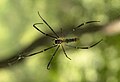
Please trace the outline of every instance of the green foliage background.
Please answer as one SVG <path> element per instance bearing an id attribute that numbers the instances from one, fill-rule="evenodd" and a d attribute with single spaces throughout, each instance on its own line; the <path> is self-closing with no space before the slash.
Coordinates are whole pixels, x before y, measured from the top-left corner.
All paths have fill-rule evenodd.
<path id="1" fill-rule="evenodd" d="M 78 25 L 82 22 L 90 20 L 100 20 L 101 22 L 100 21 L 101 26 L 103 26 L 114 20 L 119 19 L 120 13 L 120 1 L 118 0 L 1 0 L 0 3 L 0 59 L 1 61 L 14 55 L 11 55 L 17 52 L 18 53 L 23 48 L 28 46 L 29 45 L 38 38 L 44 36 L 38 32 L 34 29 L 33 29 L 32 25 L 37 22 L 43 22 L 39 18 L 37 12 L 39 11 L 41 15 L 45 18 L 54 29 L 55 31 L 59 31 L 61 27 L 69 28 L 64 26 Z M 119 57 L 120 51 L 119 52 L 120 46 L 120 38 L 119 34 L 118 34 L 111 36 L 107 36 L 103 34 L 102 37 L 104 37 L 104 41 L 100 44 L 93 48 L 88 50 L 76 50 L 74 49 L 70 50 L 66 50 L 68 55 L 73 59 L 71 61 L 67 60 L 61 51 L 60 51 L 55 55 L 57 55 L 52 63 L 51 70 L 46 70 L 46 66 L 51 56 L 54 51 L 54 49 L 51 50 L 32 57 L 26 58 L 25 61 L 5 68 L 0 68 L 0 82 L 119 82 L 120 80 L 120 55 Z M 84 35 L 84 36 L 88 37 L 84 40 L 89 40 L 89 38 L 92 42 L 95 37 L 99 37 L 101 38 L 99 34 L 93 37 L 89 33 Z M 49 43 L 47 44 L 46 42 L 46 45 L 40 47 L 32 51 L 31 53 L 35 51 L 41 50 L 47 47 L 48 47 Z M 45 30 L 49 32 L 47 27 Z"/>

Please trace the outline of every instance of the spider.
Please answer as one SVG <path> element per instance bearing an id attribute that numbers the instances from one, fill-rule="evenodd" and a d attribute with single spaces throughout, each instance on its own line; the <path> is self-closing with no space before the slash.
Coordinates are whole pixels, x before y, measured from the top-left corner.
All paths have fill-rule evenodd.
<path id="1" fill-rule="evenodd" d="M 50 37 L 54 39 L 54 44 L 51 46 L 40 51 L 30 54 L 25 56 L 25 54 L 22 58 L 21 54 L 18 58 L 18 60 L 23 58 L 35 55 L 43 52 L 53 48 L 57 47 L 49 61 L 47 65 L 47 69 L 49 70 L 50 69 L 50 65 L 53 59 L 56 54 L 56 53 L 60 47 L 61 47 L 63 51 L 65 56 L 70 60 L 72 59 L 69 57 L 68 56 L 66 53 L 65 49 L 63 45 L 63 43 L 67 43 L 66 44 L 65 46 L 72 47 L 70 48 L 83 49 L 88 49 L 93 47 L 102 41 L 103 39 L 100 40 L 92 45 L 88 46 L 72 46 L 67 44 L 68 43 L 70 43 L 75 42 L 79 40 L 78 38 L 70 38 L 64 39 L 59 37 L 58 35 L 46 21 L 47 20 L 44 20 L 42 16 L 41 16 L 39 12 L 38 13 L 39 17 L 41 18 L 43 22 L 47 25 L 49 29 L 53 32 L 54 36 L 49 34 L 46 34 L 46 33 L 39 29 L 38 29 L 37 25 L 42 24 L 44 23 L 37 23 L 33 24 L 33 26 L 36 30 L 40 32 L 44 35 L 48 37 Z M 73 31 L 75 31 L 80 27 L 86 24 L 92 23 L 95 22 L 101 22 L 99 21 L 89 21 L 84 23 L 83 23 L 78 26 L 74 28 L 73 27 Z M 62 32 L 62 29 L 61 30 Z"/>

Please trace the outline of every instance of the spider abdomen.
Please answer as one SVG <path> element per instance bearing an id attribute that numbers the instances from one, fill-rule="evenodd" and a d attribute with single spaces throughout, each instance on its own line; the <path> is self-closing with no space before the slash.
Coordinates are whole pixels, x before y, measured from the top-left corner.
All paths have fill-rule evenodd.
<path id="1" fill-rule="evenodd" d="M 75 42 L 79 39 L 77 38 L 72 38 L 68 39 L 57 39 L 55 40 L 55 44 L 60 44 L 64 42 L 65 43 Z"/>
<path id="2" fill-rule="evenodd" d="M 79 39 L 77 38 L 72 38 L 68 39 L 66 39 L 63 41 L 67 43 L 74 42 L 75 42 Z"/>

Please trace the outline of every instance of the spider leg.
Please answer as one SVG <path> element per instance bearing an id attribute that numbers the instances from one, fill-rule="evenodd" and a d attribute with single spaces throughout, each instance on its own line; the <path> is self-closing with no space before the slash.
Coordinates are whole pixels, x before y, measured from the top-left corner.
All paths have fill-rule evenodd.
<path id="1" fill-rule="evenodd" d="M 57 37 L 58 39 L 59 37 L 49 24 L 42 18 L 39 12 L 38 13 L 39 16 L 43 21 L 50 29 Z"/>
<path id="2" fill-rule="evenodd" d="M 62 49 L 66 57 L 70 60 L 71 60 L 71 58 L 67 56 L 67 55 L 63 46 L 61 44 L 62 48 Z"/>
<path id="3" fill-rule="evenodd" d="M 33 53 L 28 55 L 21 54 L 13 58 L 12 60 L 8 61 L 8 65 L 12 65 L 25 58 L 28 57 L 41 53 L 48 50 L 57 46 L 58 45 L 54 45 L 52 46 L 38 52 Z"/>
<path id="4" fill-rule="evenodd" d="M 60 46 L 61 45 L 59 45 L 52 56 L 49 62 L 48 61 L 47 69 L 49 70 L 50 69 L 50 65 L 54 57 Z"/>
<path id="5" fill-rule="evenodd" d="M 33 53 L 25 56 L 23 57 L 27 57 L 35 55 L 43 52 L 48 50 L 57 46 L 58 45 L 54 45 L 52 46 L 47 48 L 38 52 Z"/>
<path id="6" fill-rule="evenodd" d="M 94 45 L 86 46 L 76 46 L 66 45 L 66 46 L 78 49 L 87 49 L 91 48 L 100 43 L 103 39 L 102 39 L 96 43 L 92 44 Z"/>
<path id="7" fill-rule="evenodd" d="M 101 22 L 99 21 L 89 21 L 84 23 L 83 23 L 74 28 L 73 27 L 73 31 L 74 31 L 80 27 L 86 24 L 97 22 Z"/>
<path id="8" fill-rule="evenodd" d="M 45 33 L 39 29 L 38 29 L 36 25 L 40 24 L 44 24 L 42 23 L 36 23 L 32 25 L 34 26 L 33 27 L 46 36 L 54 38 L 58 38 L 56 37 Z"/>
<path id="9" fill-rule="evenodd" d="M 63 31 L 61 27 L 61 37 L 63 37 Z"/>

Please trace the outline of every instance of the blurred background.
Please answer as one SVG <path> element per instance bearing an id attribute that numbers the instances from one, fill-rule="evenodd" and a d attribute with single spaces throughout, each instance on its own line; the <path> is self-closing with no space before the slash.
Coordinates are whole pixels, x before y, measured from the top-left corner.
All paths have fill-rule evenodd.
<path id="1" fill-rule="evenodd" d="M 1 0 L 0 3 L 0 82 L 120 82 L 120 55 L 119 57 L 120 51 L 120 12 L 120 1 L 118 0 L 62 0 Z M 59 50 L 53 60 L 51 64 L 51 69 L 49 70 L 46 69 L 48 63 L 51 57 L 55 50 L 55 48 L 39 54 L 34 56 L 23 59 L 18 60 L 18 55 L 26 55 L 38 51 L 45 49 L 53 44 L 54 40 L 50 38 L 45 36 L 32 27 L 33 24 L 39 22 L 43 22 L 39 17 L 37 13 L 39 11 L 41 15 L 51 26 L 57 34 L 70 37 L 76 36 L 80 38 L 80 42 L 78 42 L 75 45 L 85 46 L 90 45 L 98 41 L 103 38 L 103 40 L 101 43 L 90 49 L 85 50 L 79 49 L 74 49 L 65 47 L 67 55 L 73 60 L 68 60 L 64 55 L 61 48 Z M 71 29 L 79 25 L 84 22 L 93 20 L 101 22 L 85 25 L 75 32 L 71 32 Z M 39 25 L 38 28 L 49 34 L 52 33 L 47 26 L 43 25 Z M 63 30 L 63 34 L 61 34 L 61 27 Z"/>

